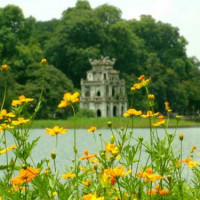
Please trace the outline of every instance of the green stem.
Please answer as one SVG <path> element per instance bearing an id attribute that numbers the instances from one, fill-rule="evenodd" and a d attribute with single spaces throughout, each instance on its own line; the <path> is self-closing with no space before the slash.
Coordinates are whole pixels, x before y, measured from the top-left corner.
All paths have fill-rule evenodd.
<path id="1" fill-rule="evenodd" d="M 7 141 L 5 131 L 4 129 L 3 133 L 4 137 L 4 142 L 6 151 L 6 155 L 7 169 L 7 174 L 9 172 L 8 169 L 8 156 L 7 145 Z"/>
<path id="2" fill-rule="evenodd" d="M 74 125 L 76 125 L 75 121 L 76 123 L 75 114 L 75 110 L 73 106 L 74 105 L 71 105 L 73 112 L 74 126 L 74 161 L 75 159 L 74 166 L 75 172 L 77 176 L 76 175 L 77 179 L 76 177 L 77 182 L 76 180 L 77 188 L 77 200 L 79 200 L 79 186 L 78 177 L 78 173 L 77 158 L 77 153 L 78 149 L 77 151 L 76 136 L 76 126 Z"/>
<path id="3" fill-rule="evenodd" d="M 4 86 L 4 93 L 2 102 L 1 107 L 0 113 L 1 112 L 4 106 L 5 101 L 7 92 L 7 83 L 8 79 L 7 72 L 6 73 L 6 78 Z"/>
<path id="4" fill-rule="evenodd" d="M 53 159 L 54 163 L 54 168 L 56 174 L 57 169 L 56 171 L 56 163 L 55 159 Z"/>
<path id="5" fill-rule="evenodd" d="M 120 194 L 120 199 L 122 200 L 122 193 L 121 189 L 118 178 L 116 178 L 119 190 Z"/>
<path id="6" fill-rule="evenodd" d="M 56 133 L 56 144 L 55 148 L 57 148 L 58 142 L 58 135 Z"/>
<path id="7" fill-rule="evenodd" d="M 141 159 L 142 147 L 142 141 L 140 144 L 139 158 L 139 160 L 136 167 L 136 175 L 138 170 L 140 159 Z"/>
<path id="8" fill-rule="evenodd" d="M 179 179 L 180 189 L 180 196 L 181 200 L 183 200 L 183 194 L 182 181 L 182 148 L 183 150 L 182 146 L 183 148 L 182 141 L 181 139 L 181 161 L 180 166 L 179 177 L 180 181 Z"/>
<path id="9" fill-rule="evenodd" d="M 97 142 L 95 134 L 95 132 L 93 132 L 93 136 L 95 141 L 96 151 L 97 153 L 99 151 L 98 148 Z"/>
<path id="10" fill-rule="evenodd" d="M 75 158 L 74 167 L 75 171 L 76 170 L 77 156 L 77 151 L 76 136 L 76 126 L 74 125 L 76 125 L 75 121 L 76 123 L 75 118 L 75 111 L 73 105 L 71 105 L 73 112 L 74 127 L 74 148 L 73 146 L 74 152 L 74 160 Z"/>

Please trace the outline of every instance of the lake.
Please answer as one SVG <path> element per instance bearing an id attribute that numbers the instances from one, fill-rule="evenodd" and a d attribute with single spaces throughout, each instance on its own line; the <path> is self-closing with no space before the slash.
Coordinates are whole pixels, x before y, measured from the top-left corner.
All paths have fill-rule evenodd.
<path id="1" fill-rule="evenodd" d="M 58 135 L 58 142 L 57 149 L 54 149 L 56 140 L 56 137 L 53 137 L 45 133 L 45 129 L 31 129 L 31 139 L 35 139 L 37 137 L 41 137 L 38 143 L 33 152 L 32 156 L 36 162 L 36 163 L 45 158 L 50 158 L 51 152 L 55 150 L 57 154 L 56 160 L 57 166 L 61 174 L 65 172 L 65 167 L 66 165 L 70 166 L 72 162 L 71 161 L 74 155 L 73 152 L 73 130 L 69 130 L 66 134 Z M 196 153 L 200 151 L 200 128 L 193 128 L 179 128 L 177 131 L 175 140 L 173 145 L 176 149 L 177 146 L 177 152 L 180 145 L 176 145 L 181 142 L 178 137 L 179 134 L 182 133 L 184 134 L 183 145 L 183 158 L 190 156 L 190 149 L 196 144 L 197 148 L 194 158 L 200 161 L 200 156 Z M 80 157 L 84 155 L 83 152 L 87 148 L 91 154 L 96 152 L 97 148 L 94 141 L 93 134 L 87 133 L 87 129 L 77 129 L 77 141 L 78 153 Z M 136 128 L 133 132 L 134 137 L 143 137 L 145 141 L 149 141 L 149 129 L 143 128 L 144 129 Z M 109 141 L 111 134 L 110 130 L 106 129 L 100 129 L 95 132 L 97 140 L 99 137 L 99 133 L 102 133 L 102 139 Z M 14 144 L 10 133 L 7 133 L 8 145 Z M 158 129 L 158 133 L 162 138 L 164 134 L 163 129 Z M 168 129 L 168 132 L 174 132 L 174 129 Z M 100 149 L 100 140 L 97 141 L 99 147 Z M 5 159 L 5 155 L 1 156 Z M 2 157 L 1 162 L 2 163 Z"/>

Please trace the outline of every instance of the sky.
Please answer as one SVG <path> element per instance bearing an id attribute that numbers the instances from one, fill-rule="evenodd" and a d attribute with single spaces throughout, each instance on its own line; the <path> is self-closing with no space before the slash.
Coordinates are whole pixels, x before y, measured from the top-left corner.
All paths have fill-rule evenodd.
<path id="1" fill-rule="evenodd" d="M 180 34 L 184 36 L 188 42 L 187 49 L 187 56 L 196 56 L 200 61 L 200 0 L 141 0 L 88 0 L 92 8 L 95 8 L 101 5 L 106 3 L 117 7 L 122 11 L 122 18 L 127 19 L 139 19 L 141 14 L 147 14 L 151 15 L 157 21 L 161 21 L 165 23 L 170 23 L 172 26 L 180 28 L 179 29 Z M 33 16 L 39 21 L 45 21 L 50 20 L 54 18 L 60 19 L 63 11 L 70 7 L 74 7 L 76 3 L 76 0 L 0 0 L 0 7 L 4 7 L 9 4 L 13 4 L 19 6 L 23 11 L 25 17 Z"/>

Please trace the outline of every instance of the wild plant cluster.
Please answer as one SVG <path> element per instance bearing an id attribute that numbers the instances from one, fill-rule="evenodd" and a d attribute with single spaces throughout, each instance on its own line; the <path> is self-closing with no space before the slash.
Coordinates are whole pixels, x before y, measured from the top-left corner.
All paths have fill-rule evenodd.
<path id="1" fill-rule="evenodd" d="M 0 199 L 7 200 L 53 200 L 57 199 L 62 200 L 160 200 L 158 199 L 181 200 L 200 199 L 200 167 L 198 162 L 193 159 L 196 147 L 192 147 L 188 157 L 183 157 L 183 145 L 184 135 L 178 132 L 178 124 L 180 120 L 180 116 L 176 116 L 176 126 L 173 132 L 168 132 L 169 116 L 172 111 L 168 102 L 165 102 L 166 115 L 154 111 L 155 96 L 149 92 L 148 86 L 151 82 L 151 78 L 146 79 L 145 75 L 141 75 L 138 79 L 138 83 L 133 84 L 131 88 L 133 96 L 140 89 L 145 89 L 148 102 L 148 107 L 146 112 L 139 110 L 133 109 L 134 104 L 123 114 L 127 119 L 127 125 L 131 123 L 133 127 L 130 129 L 126 128 L 114 129 L 110 120 L 107 125 L 111 133 L 111 139 L 105 142 L 102 136 L 96 134 L 97 130 L 95 125 L 89 128 L 88 132 L 94 136 L 94 144 L 97 140 L 101 140 L 101 145 L 96 152 L 90 152 L 87 149 L 83 152 L 78 152 L 76 126 L 76 113 L 74 108 L 74 104 L 79 102 L 79 93 L 65 93 L 57 108 L 64 109 L 71 106 L 74 116 L 73 144 L 67 144 L 73 148 L 74 156 L 71 167 L 64 159 L 63 161 L 66 165 L 66 170 L 64 174 L 59 173 L 56 157 L 56 151 L 57 143 L 60 134 L 64 134 L 69 131 L 63 127 L 56 126 L 50 128 L 46 128 L 46 134 L 56 138 L 55 143 L 55 147 L 51 153 L 51 159 L 43 158 L 40 162 L 36 163 L 32 155 L 33 148 L 37 148 L 38 138 L 34 140 L 30 141 L 31 130 L 31 126 L 41 105 L 43 92 L 45 89 L 45 70 L 48 66 L 47 60 L 42 58 L 41 65 L 43 69 L 43 78 L 40 96 L 36 107 L 31 116 L 27 118 L 26 109 L 34 99 L 22 95 L 17 99 L 12 101 L 11 111 L 7 111 L 4 107 L 7 91 L 7 80 L 9 77 L 9 67 L 6 65 L 1 65 L 1 71 L 5 76 L 5 89 L 4 96 L 1 103 L 0 118 L 0 152 L 1 158 L 0 173 Z M 133 121 L 135 116 L 143 118 L 149 121 L 149 131 L 150 141 L 148 142 L 141 137 L 136 137 L 134 133 Z M 184 167 L 191 171 L 192 176 L 187 179 L 183 174 Z M 8 135 L 12 136 L 14 144 L 8 147 Z M 161 126 L 165 136 L 161 138 L 157 132 Z M 174 148 L 174 138 L 179 137 L 176 150 Z M 3 156 L 5 156 L 5 163 L 3 164 Z"/>

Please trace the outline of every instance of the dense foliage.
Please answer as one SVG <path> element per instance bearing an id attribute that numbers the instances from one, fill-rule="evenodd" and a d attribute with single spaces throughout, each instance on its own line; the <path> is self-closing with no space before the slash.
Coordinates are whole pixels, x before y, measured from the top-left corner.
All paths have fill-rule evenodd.
<path id="1" fill-rule="evenodd" d="M 78 0 L 75 7 L 69 8 L 62 13 L 62 18 L 58 20 L 54 19 L 45 22 L 37 21 L 32 17 L 24 18 L 22 10 L 15 6 L 8 6 L 0 9 L 0 58 L 1 64 L 5 63 L 10 65 L 13 76 L 10 80 L 12 86 L 13 96 L 18 96 L 22 88 L 26 91 L 30 87 L 29 80 L 33 76 L 29 72 L 28 68 L 45 56 L 51 64 L 64 73 L 49 73 L 49 80 L 60 81 L 63 83 L 58 91 L 55 83 L 47 82 L 49 90 L 46 91 L 49 101 L 44 110 L 49 110 L 49 115 L 45 114 L 41 117 L 52 117 L 54 114 L 50 110 L 56 99 L 62 93 L 61 90 L 73 90 L 72 84 L 65 76 L 69 77 L 72 81 L 76 88 L 80 88 L 80 79 L 85 77 L 86 73 L 91 67 L 88 58 L 98 58 L 102 55 L 116 58 L 115 68 L 120 71 L 127 84 L 127 93 L 130 101 L 130 92 L 129 88 L 139 75 L 143 74 L 148 77 L 152 77 L 153 81 L 151 88 L 156 97 L 157 101 L 154 109 L 164 111 L 163 101 L 169 101 L 174 112 L 181 114 L 196 114 L 200 107 L 200 80 L 199 61 L 194 57 L 189 58 L 186 53 L 187 40 L 180 34 L 178 28 L 156 20 L 151 16 L 141 16 L 139 20 L 126 20 L 122 19 L 120 9 L 110 5 L 105 4 L 93 9 L 87 0 Z M 141 91 L 134 102 L 136 107 L 145 108 L 141 103 L 141 98 L 145 91 Z M 36 98 L 36 93 L 32 92 L 32 97 Z M 37 90 L 37 84 L 35 84 L 33 90 Z M 39 76 L 35 75 L 36 83 Z M 4 86 L 0 86 L 1 91 Z"/>

